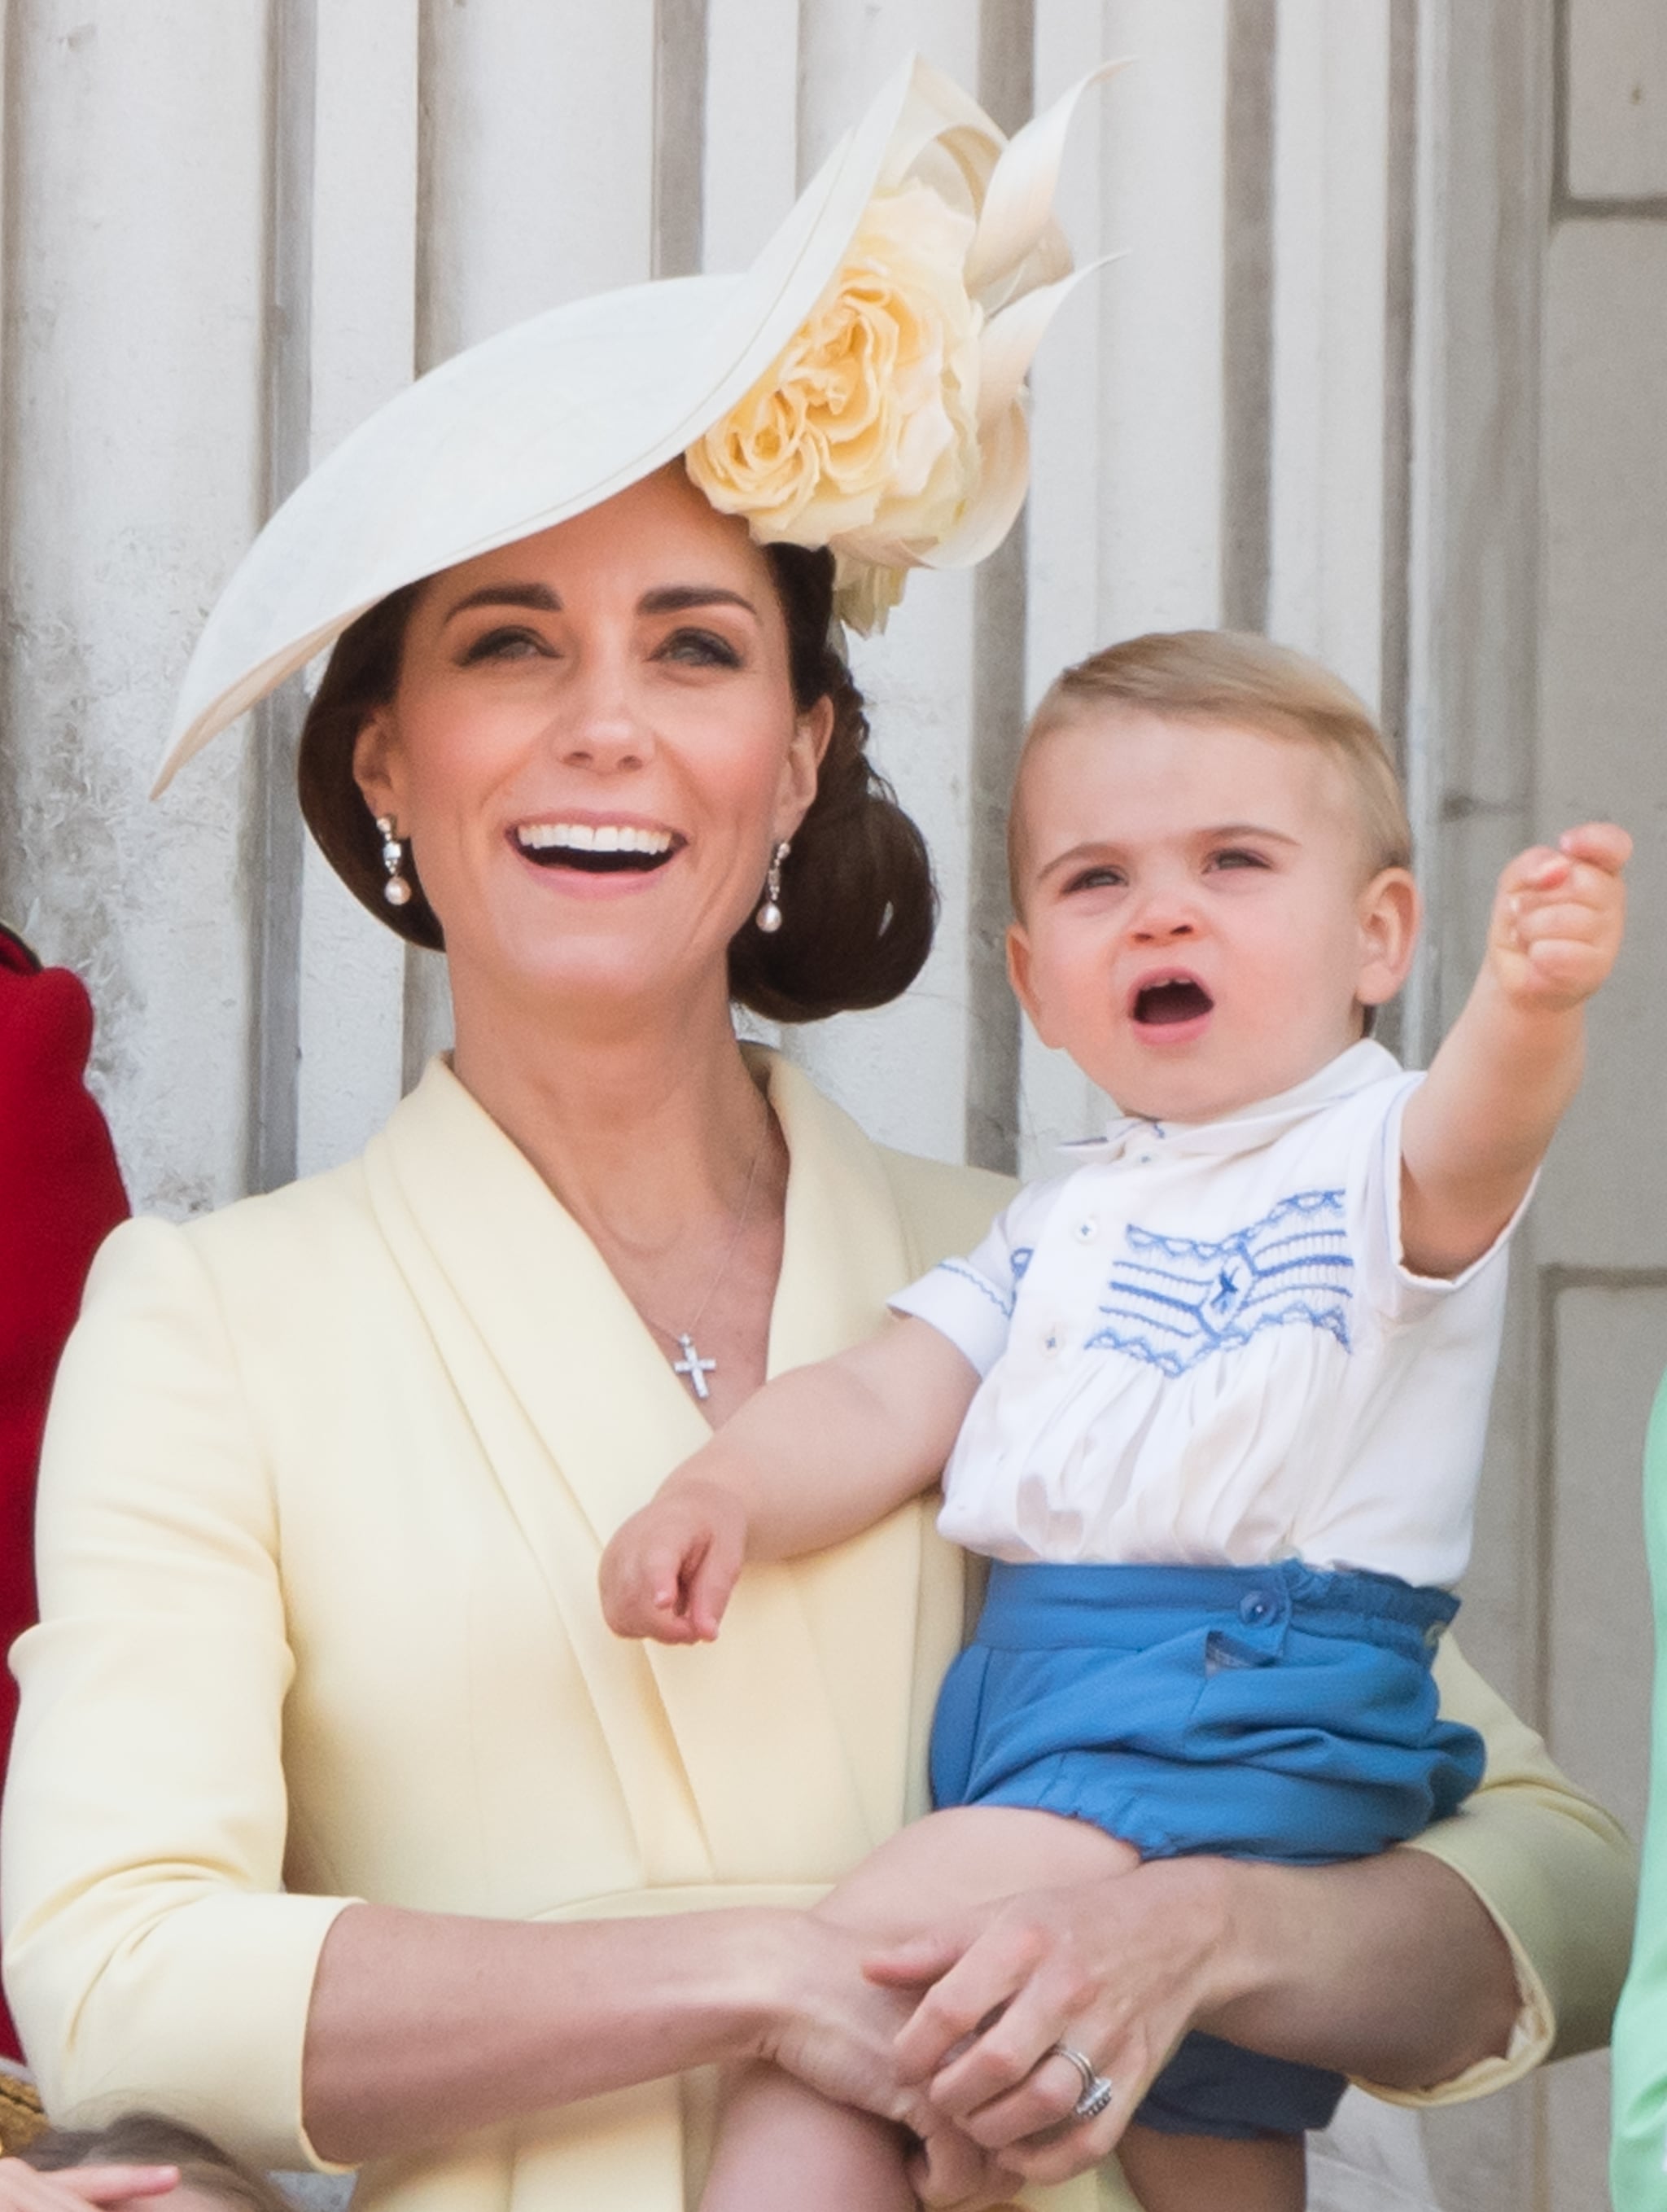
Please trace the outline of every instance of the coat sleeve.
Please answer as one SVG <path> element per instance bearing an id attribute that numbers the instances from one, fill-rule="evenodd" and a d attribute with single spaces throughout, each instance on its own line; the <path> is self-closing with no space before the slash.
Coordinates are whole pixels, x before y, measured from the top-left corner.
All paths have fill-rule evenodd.
<path id="1" fill-rule="evenodd" d="M 216 1296 L 189 1231 L 145 1220 L 117 1231 L 101 1254 L 59 1375 L 43 1457 L 37 1534 L 40 1619 L 13 1655 L 21 1694 L 0 1864 L 8 1989 L 52 2117 L 86 2121 L 135 2106 L 163 2110 L 270 2166 L 316 2163 L 300 2125 L 300 2053 L 318 1950 L 342 1899 L 282 1893 L 287 1798 L 281 1751 L 283 1701 L 291 1676 L 272 1490 Z"/>
<path id="2" fill-rule="evenodd" d="M 1467 1881 L 1500 1928 L 1512 1949 L 1521 2000 L 1508 2051 L 1480 2062 L 1454 2080 L 1415 2094 L 1364 2085 L 1391 2101 L 1424 2106 L 1464 2101 L 1512 2082 L 1549 2057 L 1571 2056 L 1605 2043 L 1627 1960 L 1635 1893 L 1635 1861 L 1626 1834 L 1614 1817 L 1571 1784 L 1551 1760 L 1544 1744 L 1467 1663 L 1447 1637 L 1435 1663 L 1443 1717 L 1476 1728 L 1488 1748 L 1483 1783 L 1460 1811 L 1404 1846 L 1438 1856 Z"/>
<path id="3" fill-rule="evenodd" d="M 1615 2029 L 1613 2060 L 1614 2133 L 1611 2158 L 1611 2199 L 1618 2212 L 1663 2212 L 1667 2206 L 1667 1387 L 1664 1382 L 1655 1402 L 1646 1452 L 1644 1516 L 1655 1608 L 1656 1646 L 1649 1796 L 1635 1948 Z"/>

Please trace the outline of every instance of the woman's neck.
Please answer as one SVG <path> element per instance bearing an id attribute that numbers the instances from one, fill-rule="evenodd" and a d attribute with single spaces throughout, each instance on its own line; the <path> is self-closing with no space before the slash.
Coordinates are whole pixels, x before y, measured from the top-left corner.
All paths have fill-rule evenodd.
<path id="1" fill-rule="evenodd" d="M 688 1000 L 599 1023 L 563 1018 L 549 1010 L 505 1010 L 454 975 L 456 1040 L 452 1065 L 458 1079 L 524 1152 L 569 1211 L 604 1244 L 616 1242 L 645 1257 L 675 1247 L 681 1235 L 739 1206 L 764 1133 L 767 1110 L 733 1034 L 727 999 L 719 988 Z"/>
<path id="2" fill-rule="evenodd" d="M 457 1076 L 529 1158 L 599 1253 L 668 1360 L 688 1378 L 704 1417 L 716 1425 L 765 1380 L 771 1318 L 784 1249 L 788 1160 L 785 1141 L 736 1043 L 723 985 L 627 1018 L 616 1002 L 601 1024 L 558 1018 L 550 1007 L 507 1009 L 454 975 Z"/>

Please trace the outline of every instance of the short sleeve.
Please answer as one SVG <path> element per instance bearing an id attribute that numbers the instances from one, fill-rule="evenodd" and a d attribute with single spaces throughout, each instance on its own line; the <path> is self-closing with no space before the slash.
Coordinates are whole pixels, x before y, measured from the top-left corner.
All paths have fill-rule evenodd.
<path id="1" fill-rule="evenodd" d="M 1415 1321 L 1461 1292 L 1492 1279 L 1497 1297 L 1502 1298 L 1509 1244 L 1532 1199 L 1538 1175 L 1514 1212 L 1484 1253 L 1453 1277 L 1430 1277 L 1414 1272 L 1405 1262 L 1402 1226 L 1402 1129 L 1406 1107 L 1425 1078 L 1420 1073 L 1375 1088 L 1368 1097 L 1379 1125 L 1361 1146 L 1367 1182 L 1358 1199 L 1363 1218 L 1362 1253 L 1367 1297 L 1379 1312 L 1392 1322 Z"/>
<path id="2" fill-rule="evenodd" d="M 982 1376 L 986 1376 L 1005 1348 L 1020 1285 L 1034 1253 L 1036 1239 L 1058 1185 L 1028 1186 L 998 1215 L 983 1240 L 967 1256 L 948 1258 L 888 1302 L 894 1311 L 922 1318 L 949 1340 Z"/>

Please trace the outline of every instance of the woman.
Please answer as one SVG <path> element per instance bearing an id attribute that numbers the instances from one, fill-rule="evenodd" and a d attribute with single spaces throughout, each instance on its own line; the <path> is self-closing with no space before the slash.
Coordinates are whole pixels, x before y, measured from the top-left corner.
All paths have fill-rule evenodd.
<path id="1" fill-rule="evenodd" d="M 846 1941 L 794 1911 L 917 1807 L 925 1719 L 961 1622 L 959 1569 L 915 1507 L 840 1552 L 749 1577 L 716 1651 L 645 1650 L 608 1636 L 593 1592 L 600 1542 L 768 1370 L 818 1357 L 872 1328 L 888 1291 L 982 1227 L 1003 1186 L 878 1150 L 784 1063 L 736 1047 L 730 999 L 790 1019 L 894 995 L 924 957 L 930 894 L 918 842 L 865 768 L 859 702 L 827 641 L 830 608 L 875 620 L 913 562 L 976 559 L 1011 521 L 1025 482 L 1019 383 L 1067 262 L 1045 215 L 1060 118 L 1046 118 L 1009 149 L 955 88 L 921 69 L 892 86 L 745 277 L 652 287 L 549 316 L 453 362 L 367 424 L 273 521 L 220 605 L 191 673 L 171 768 L 292 668 L 340 637 L 303 741 L 303 799 L 324 848 L 365 902 L 448 955 L 458 1042 L 356 1164 L 183 1230 L 141 1222 L 109 1248 L 58 1393 L 39 1534 L 45 1625 L 19 1648 L 25 1702 L 4 1865 L 12 1991 L 55 2113 L 109 2103 L 158 2105 L 270 2163 L 373 2164 L 363 2200 L 458 2211 L 501 2203 L 670 2212 L 699 2186 L 713 2065 L 758 2054 L 901 2120 L 936 2106 L 1034 2178 L 1089 2174 L 1175 2037 L 1191 2023 L 1412 2090 L 1466 2094 L 1600 2028 L 1610 1984 L 1601 1940 L 1569 1947 L 1554 1901 L 1612 1923 L 1626 1908 L 1613 1832 L 1453 1658 L 1451 1707 L 1489 1734 L 1489 1787 L 1415 1853 L 1319 1873 L 1189 1861 L 937 1924 L 865 1976 Z M 890 2039 L 919 1989 L 958 1960 L 961 2002 L 1011 1944 L 1040 1947 L 1034 1995 L 927 2089 L 895 2080 Z M 1097 2117 L 1072 2118 L 1082 2084 L 1066 2042 L 1114 2083 Z"/>

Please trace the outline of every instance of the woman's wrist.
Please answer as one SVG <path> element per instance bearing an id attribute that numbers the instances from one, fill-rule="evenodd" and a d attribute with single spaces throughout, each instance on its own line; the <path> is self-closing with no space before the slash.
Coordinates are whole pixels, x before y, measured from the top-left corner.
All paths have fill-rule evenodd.
<path id="1" fill-rule="evenodd" d="M 1189 1955 L 1183 1962 L 1188 1986 L 1195 1992 L 1194 2024 L 1206 2028 L 1217 2015 L 1253 1994 L 1262 1984 L 1265 1969 L 1264 1917 L 1246 1890 L 1246 1875 L 1255 1871 L 1251 1863 L 1202 1855 L 1147 1862 L 1137 1871 L 1149 1911 L 1160 1914 L 1183 1936 Z"/>

